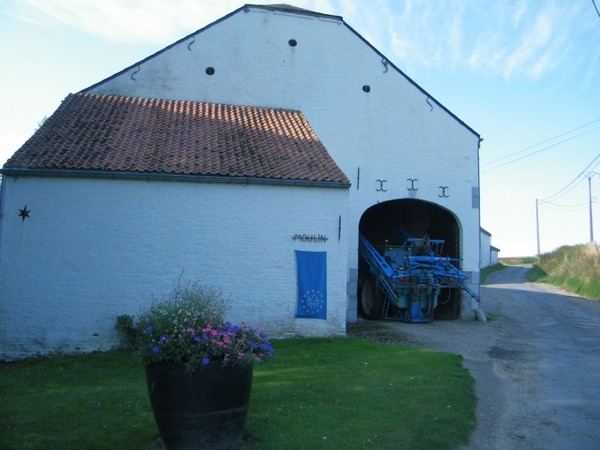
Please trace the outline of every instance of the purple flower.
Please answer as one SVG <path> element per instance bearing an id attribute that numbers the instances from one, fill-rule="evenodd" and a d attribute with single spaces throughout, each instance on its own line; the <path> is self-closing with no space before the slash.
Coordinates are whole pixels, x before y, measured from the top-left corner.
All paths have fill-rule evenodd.
<path id="1" fill-rule="evenodd" d="M 152 326 L 148 326 L 146 329 L 147 334 L 148 333 L 152 333 L 153 329 L 153 327 Z"/>
<path id="2" fill-rule="evenodd" d="M 161 335 L 160 337 L 160 341 L 163 342 L 167 340 L 166 336 L 165 335 Z"/>
<path id="3" fill-rule="evenodd" d="M 197 336 L 194 338 L 194 341 L 198 343 L 202 341 L 202 338 L 201 338 Z"/>
<path id="4" fill-rule="evenodd" d="M 202 361 L 203 365 L 206 365 L 210 363 L 208 362 L 210 362 L 208 358 L 203 358 Z"/>
<path id="5" fill-rule="evenodd" d="M 157 347 L 155 347 L 151 350 L 155 353 L 158 353 L 159 352 L 159 348 Z"/>

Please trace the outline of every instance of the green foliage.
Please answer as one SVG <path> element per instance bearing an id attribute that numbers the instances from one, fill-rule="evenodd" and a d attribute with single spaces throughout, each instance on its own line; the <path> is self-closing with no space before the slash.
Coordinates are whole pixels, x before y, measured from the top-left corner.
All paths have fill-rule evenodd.
<path id="1" fill-rule="evenodd" d="M 541 280 L 543 280 L 549 275 L 537 265 L 534 265 L 533 268 L 526 272 L 526 279 L 531 282 L 544 282 Z"/>
<path id="2" fill-rule="evenodd" d="M 585 297 L 595 300 L 600 300 L 600 258 L 596 246 L 592 244 L 573 246 L 563 246 L 550 253 L 543 254 L 534 268 L 527 275 L 527 280 L 551 284 L 558 286 Z"/>
<path id="3" fill-rule="evenodd" d="M 154 300 L 149 308 L 141 314 L 134 328 L 137 337 L 136 346 L 145 363 L 178 362 L 186 364 L 186 370 L 192 372 L 200 369 L 211 361 L 221 361 L 225 365 L 247 365 L 269 358 L 274 352 L 267 337 L 264 333 L 245 324 L 238 326 L 225 321 L 225 316 L 230 308 L 230 302 L 224 299 L 220 290 L 197 282 L 183 282 L 180 277 L 173 290 L 166 296 L 159 300 Z"/>
<path id="4" fill-rule="evenodd" d="M 486 281 L 488 276 L 492 273 L 506 268 L 507 267 L 502 264 L 495 264 L 497 265 L 487 267 L 483 269 L 482 270 L 480 276 L 480 284 L 485 284 Z"/>
<path id="5" fill-rule="evenodd" d="M 134 326 L 134 317 L 130 315 L 125 314 L 117 316 L 117 320 L 115 325 L 115 329 L 123 335 L 124 335 L 127 341 L 129 347 L 134 347 L 138 336 L 137 330 Z"/>
<path id="6" fill-rule="evenodd" d="M 517 265 L 534 264 L 537 262 L 537 258 L 533 256 L 527 256 L 529 257 L 524 257 L 504 258 L 500 258 L 499 261 L 501 264 L 508 265 Z"/>
<path id="7" fill-rule="evenodd" d="M 499 318 L 495 315 L 492 313 L 488 312 L 487 314 L 486 312 L 486 317 L 488 322 L 491 322 L 499 320 Z"/>
<path id="8" fill-rule="evenodd" d="M 301 339 L 274 341 L 278 356 L 270 363 L 255 366 L 252 396 L 243 447 L 248 450 L 291 449 L 355 449 L 359 448 L 429 450 L 452 449 L 467 441 L 475 425 L 475 406 L 474 381 L 456 355 L 354 339 L 337 338 L 333 339 Z M 144 374 L 138 359 L 130 351 L 120 351 L 35 359 L 0 365 L 0 419 L 3 428 L 0 434 L 0 448 L 9 450 L 26 449 L 57 449 L 122 450 L 155 448 L 159 436 L 148 400 Z"/>

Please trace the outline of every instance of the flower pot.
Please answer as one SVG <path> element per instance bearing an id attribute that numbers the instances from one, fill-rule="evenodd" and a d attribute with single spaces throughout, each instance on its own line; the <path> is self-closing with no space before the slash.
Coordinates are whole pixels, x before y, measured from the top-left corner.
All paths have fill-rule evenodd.
<path id="1" fill-rule="evenodd" d="M 253 368 L 251 364 L 243 367 L 233 366 L 222 366 L 218 360 L 210 363 L 194 373 L 185 373 L 185 365 L 176 363 L 151 363 L 145 365 L 148 394 L 157 426 L 167 450 L 209 449 L 214 450 L 232 450 L 240 446 L 251 395 Z"/>

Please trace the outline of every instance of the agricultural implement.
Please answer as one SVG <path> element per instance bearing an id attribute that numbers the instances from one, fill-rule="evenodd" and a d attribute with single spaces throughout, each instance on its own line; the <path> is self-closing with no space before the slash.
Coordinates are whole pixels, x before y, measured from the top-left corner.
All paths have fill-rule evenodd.
<path id="1" fill-rule="evenodd" d="M 362 282 L 359 295 L 363 310 L 367 318 L 375 318 L 380 317 L 408 322 L 429 322 L 433 320 L 435 307 L 446 302 L 450 297 L 450 289 L 460 288 L 479 302 L 479 297 L 465 284 L 469 277 L 455 266 L 459 260 L 455 258 L 441 257 L 445 240 L 431 239 L 426 235 L 422 238 L 414 238 L 400 227 L 396 234 L 401 245 L 387 245 L 376 249 L 363 235 L 359 233 L 359 254 L 369 267 L 370 274 Z"/>

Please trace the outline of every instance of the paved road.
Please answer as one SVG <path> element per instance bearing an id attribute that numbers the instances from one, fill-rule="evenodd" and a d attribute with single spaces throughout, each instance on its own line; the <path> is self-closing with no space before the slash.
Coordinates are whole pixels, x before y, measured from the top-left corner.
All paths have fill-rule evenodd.
<path id="1" fill-rule="evenodd" d="M 519 266 L 507 268 L 491 274 L 481 293 L 484 310 L 499 319 L 486 323 L 471 321 L 437 321 L 427 324 L 404 324 L 396 322 L 383 322 L 386 326 L 421 345 L 462 355 L 465 366 L 475 378 L 479 402 L 477 410 L 478 425 L 466 450 L 494 449 L 535 450 L 539 449 L 564 450 L 600 450 L 600 303 L 576 297 L 554 287 L 526 282 L 524 276 L 528 268 Z"/>
<path id="2" fill-rule="evenodd" d="M 526 397 L 514 406 L 506 405 L 506 416 L 508 428 L 500 431 L 508 434 L 511 438 L 523 440 L 521 448 L 564 449 L 600 449 L 600 303 L 568 295 L 563 291 L 547 286 L 525 282 L 526 267 L 512 267 L 492 274 L 482 292 L 485 310 L 499 317 L 503 324 L 490 351 L 496 376 L 511 388 L 521 392 Z M 501 441 L 495 448 L 504 448 Z"/>

